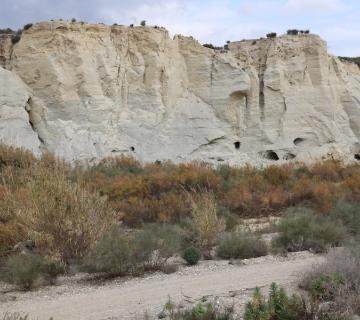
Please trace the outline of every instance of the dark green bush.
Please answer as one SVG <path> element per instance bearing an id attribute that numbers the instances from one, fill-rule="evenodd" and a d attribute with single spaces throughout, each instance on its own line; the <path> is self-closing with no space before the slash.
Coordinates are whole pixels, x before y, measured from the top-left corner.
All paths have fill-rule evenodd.
<path id="1" fill-rule="evenodd" d="M 329 217 L 317 215 L 309 209 L 301 208 L 288 209 L 285 217 L 279 222 L 278 227 L 279 235 L 273 240 L 272 245 L 276 250 L 292 252 L 307 250 L 311 250 L 318 253 L 323 252 L 330 248 L 343 244 L 347 237 L 347 232 L 345 227 L 341 223 L 335 222 Z"/>
<path id="2" fill-rule="evenodd" d="M 21 34 L 16 34 L 12 36 L 11 40 L 12 44 L 14 44 L 18 43 L 21 39 Z"/>
<path id="3" fill-rule="evenodd" d="M 33 25 L 32 23 L 27 23 L 29 24 L 24 25 L 23 29 L 26 30 L 30 29 Z"/>
<path id="4" fill-rule="evenodd" d="M 201 257 L 201 251 L 197 248 L 193 246 L 192 246 L 185 249 L 182 256 L 185 261 L 186 261 L 188 265 L 196 265 L 199 261 Z"/>
<path id="5" fill-rule="evenodd" d="M 295 29 L 291 29 L 287 31 L 287 34 L 290 35 L 298 35 L 299 31 L 300 30 Z"/>
<path id="6" fill-rule="evenodd" d="M 97 243 L 95 247 L 86 258 L 85 258 L 81 269 L 90 273 L 103 273 L 109 276 L 120 276 L 135 272 L 134 253 L 134 247 L 129 237 L 120 228 L 115 227 L 109 232 L 104 234 L 102 238 Z"/>
<path id="7" fill-rule="evenodd" d="M 236 259 L 245 259 L 257 257 L 266 255 L 268 253 L 268 249 L 266 243 L 253 234 L 245 232 L 234 232 L 225 235 L 223 239 L 221 240 L 217 249 L 217 254 L 220 258 L 227 259 L 233 258 Z"/>
<path id="8" fill-rule="evenodd" d="M 338 222 L 343 224 L 347 228 L 349 233 L 355 236 L 360 235 L 360 205 L 357 203 L 348 202 L 344 201 L 339 201 L 336 205 L 331 211 L 330 214 L 331 218 Z"/>
<path id="9" fill-rule="evenodd" d="M 266 36 L 268 37 L 266 38 L 276 38 L 277 37 L 277 33 L 273 32 L 272 33 L 268 33 Z"/>
<path id="10" fill-rule="evenodd" d="M 30 290 L 41 275 L 44 262 L 43 258 L 37 255 L 33 254 L 21 254 L 8 257 L 5 263 L 4 272 L 2 272 L 1 278 L 5 281 L 18 286 L 25 290 Z"/>

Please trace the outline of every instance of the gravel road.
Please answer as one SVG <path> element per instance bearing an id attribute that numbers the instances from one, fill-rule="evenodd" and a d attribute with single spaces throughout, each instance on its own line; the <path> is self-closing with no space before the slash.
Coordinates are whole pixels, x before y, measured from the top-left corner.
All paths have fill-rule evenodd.
<path id="1" fill-rule="evenodd" d="M 55 320 L 92 320 L 115 319 L 143 319 L 146 310 L 154 319 L 170 296 L 173 302 L 179 303 L 185 300 L 195 300 L 205 296 L 233 297 L 238 296 L 238 301 L 245 301 L 255 286 L 268 287 L 272 282 L 276 282 L 287 288 L 294 288 L 298 277 L 315 263 L 319 262 L 324 258 L 305 252 L 291 254 L 287 257 L 274 257 L 270 256 L 247 260 L 239 265 L 231 265 L 226 261 L 205 261 L 194 267 L 183 267 L 175 273 L 168 275 L 158 273 L 139 278 L 116 280 L 99 285 L 74 279 L 62 280 L 59 286 L 43 288 L 30 293 L 9 292 L 1 294 L 0 305 L 0 314 L 6 311 L 28 313 L 31 319 L 48 320 L 51 316 Z"/>

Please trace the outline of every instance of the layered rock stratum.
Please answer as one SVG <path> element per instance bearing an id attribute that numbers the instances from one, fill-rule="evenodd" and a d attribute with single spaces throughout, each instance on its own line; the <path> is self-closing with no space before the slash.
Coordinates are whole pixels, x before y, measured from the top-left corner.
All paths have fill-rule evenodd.
<path id="1" fill-rule="evenodd" d="M 172 39 L 164 28 L 112 26 L 53 21 L 38 23 L 24 31 L 19 42 L 12 44 L 9 36 L 1 35 L 0 42 L 0 141 L 27 148 L 38 154 L 46 150 L 70 161 L 78 160 L 95 161 L 107 156 L 124 154 L 135 157 L 142 161 L 170 160 L 177 162 L 196 160 L 218 163 L 242 164 L 247 163 L 257 164 L 290 161 L 308 161 L 333 157 L 348 159 L 360 158 L 360 70 L 357 65 L 342 61 L 328 53 L 326 44 L 319 36 L 310 34 L 286 35 L 277 38 L 243 41 L 230 43 L 227 50 L 215 50 L 204 47 L 192 37 L 176 36 Z"/>

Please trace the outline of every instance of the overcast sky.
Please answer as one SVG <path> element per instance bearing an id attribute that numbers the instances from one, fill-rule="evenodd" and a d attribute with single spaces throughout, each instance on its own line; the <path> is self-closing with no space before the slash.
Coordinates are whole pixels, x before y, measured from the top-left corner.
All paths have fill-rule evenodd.
<path id="1" fill-rule="evenodd" d="M 329 50 L 334 54 L 348 56 L 360 56 L 360 0 L 207 0 L 63 0 L 0 0 L 0 28 L 10 27 L 15 28 L 21 27 L 26 23 L 60 18 L 67 19 L 75 18 L 79 20 L 97 23 L 97 22 L 125 24 L 136 23 L 146 19 L 148 24 L 165 26 L 172 34 L 192 35 L 203 43 L 208 42 L 218 45 L 222 45 L 228 40 L 237 40 L 262 37 L 269 32 L 284 33 L 288 28 L 308 29 L 320 35 L 328 42 Z"/>

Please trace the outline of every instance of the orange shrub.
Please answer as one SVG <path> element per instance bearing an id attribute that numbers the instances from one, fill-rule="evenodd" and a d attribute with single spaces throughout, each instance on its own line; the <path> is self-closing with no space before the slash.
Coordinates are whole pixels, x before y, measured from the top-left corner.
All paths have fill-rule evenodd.
<path id="1" fill-rule="evenodd" d="M 312 174 L 320 178 L 320 179 L 332 181 L 339 181 L 341 178 L 341 174 L 343 169 L 343 165 L 340 162 L 331 160 L 329 160 L 322 162 L 318 162 L 313 165 L 310 170 Z"/>
<path id="2" fill-rule="evenodd" d="M 272 165 L 267 167 L 263 170 L 263 174 L 267 180 L 268 180 L 271 185 L 276 186 L 284 185 L 286 183 L 293 173 L 293 167 L 289 165 L 285 165 L 281 166 Z"/>
<path id="3" fill-rule="evenodd" d="M 10 253 L 10 252 L 16 244 L 25 239 L 25 237 L 24 233 L 22 229 L 18 224 L 12 223 L 4 224 L 0 223 L 0 257 L 3 255 Z"/>

